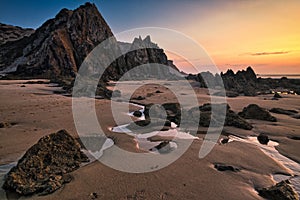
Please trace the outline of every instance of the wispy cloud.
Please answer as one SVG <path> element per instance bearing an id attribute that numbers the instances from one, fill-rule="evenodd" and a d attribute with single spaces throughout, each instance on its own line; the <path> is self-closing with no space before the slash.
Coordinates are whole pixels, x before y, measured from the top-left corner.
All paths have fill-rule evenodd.
<path id="1" fill-rule="evenodd" d="M 278 51 L 274 52 L 262 52 L 248 53 L 240 54 L 243 55 L 257 56 L 261 56 L 274 55 L 278 55 L 287 54 L 291 52 L 289 51 Z"/>

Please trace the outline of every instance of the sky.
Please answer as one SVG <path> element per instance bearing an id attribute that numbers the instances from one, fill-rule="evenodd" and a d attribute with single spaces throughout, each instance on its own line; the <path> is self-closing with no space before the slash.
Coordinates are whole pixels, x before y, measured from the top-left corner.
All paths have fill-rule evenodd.
<path id="1" fill-rule="evenodd" d="M 194 40 L 205 49 L 207 53 L 221 71 L 225 71 L 230 68 L 235 71 L 251 66 L 259 74 L 300 74 L 300 0 L 294 0 L 277 1 L 271 0 L 162 0 L 128 0 L 124 1 L 120 0 L 95 0 L 90 2 L 95 3 L 101 13 L 115 34 L 130 29 L 144 27 L 159 27 L 171 29 L 181 32 Z M 25 27 L 37 28 L 48 19 L 53 17 L 63 8 L 74 9 L 85 2 L 81 0 L 1 0 L 0 11 L 0 22 Z M 181 57 L 167 52 L 170 59 L 173 59 L 176 65 L 181 69 L 189 73 L 193 71 L 192 66 Z M 201 59 L 195 64 L 201 66 Z M 182 44 L 177 44 L 180 49 Z M 194 49 L 189 49 L 192 53 Z"/>

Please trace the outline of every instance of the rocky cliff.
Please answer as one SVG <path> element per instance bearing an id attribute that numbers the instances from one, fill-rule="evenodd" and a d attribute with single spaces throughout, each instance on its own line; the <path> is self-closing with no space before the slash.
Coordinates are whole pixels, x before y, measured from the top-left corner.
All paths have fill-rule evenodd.
<path id="1" fill-rule="evenodd" d="M 135 38 L 132 43 L 119 43 L 120 48 L 122 52 L 128 52 L 123 56 L 125 64 L 124 69 L 125 72 L 138 66 L 145 65 L 140 69 L 135 72 L 137 73 L 130 73 L 131 77 L 129 78 L 145 78 L 149 77 L 164 78 L 171 78 L 173 73 L 170 69 L 174 69 L 175 71 L 179 71 L 177 67 L 173 63 L 172 61 L 168 59 L 163 49 L 159 48 L 157 44 L 152 42 L 149 35 L 143 39 L 139 35 L 139 38 Z M 165 66 L 169 66 L 170 68 L 157 65 L 158 63 Z"/>
<path id="2" fill-rule="evenodd" d="M 17 71 L 14 73 L 20 76 L 52 78 L 63 77 L 74 77 L 76 72 L 87 55 L 93 48 L 104 40 L 113 35 L 109 27 L 99 12 L 94 4 L 87 3 L 72 11 L 72 10 L 63 9 L 57 14 L 55 18 L 47 21 L 30 36 L 13 42 L 2 44 L 0 47 L 0 64 L 1 68 L 4 72 Z"/>
<path id="3" fill-rule="evenodd" d="M 18 40 L 24 37 L 28 37 L 29 36 L 33 33 L 34 33 L 34 29 L 26 28 L 26 29 L 16 26 L 9 25 L 1 23 L 0 24 L 0 45 L 5 43 Z"/>
<path id="4" fill-rule="evenodd" d="M 121 56 L 108 67 L 102 78 L 104 82 L 110 79 L 116 80 L 129 70 L 139 65 L 153 63 L 167 65 L 177 71 L 178 70 L 172 61 L 168 60 L 164 50 L 158 47 L 158 45 L 152 42 L 149 35 L 145 39 L 135 38 L 132 43 L 118 43 L 114 38 L 112 31 L 99 12 L 94 4 L 87 3 L 74 10 L 62 9 L 54 18 L 47 21 L 30 36 L 21 38 L 15 41 L 4 43 L 0 45 L 0 74 L 5 74 L 9 73 L 12 78 L 49 78 L 56 81 L 62 81 L 72 83 L 77 71 L 86 57 L 98 44 L 111 37 L 113 44 L 109 47 L 116 48 L 119 52 L 125 49 L 130 51 Z M 157 65 L 149 65 L 149 68 L 135 76 L 141 78 L 153 71 L 153 75 L 158 75 L 163 78 L 170 74 L 168 70 L 162 69 Z M 104 56 L 103 60 L 108 60 Z M 102 58 L 103 54 L 98 56 Z"/>

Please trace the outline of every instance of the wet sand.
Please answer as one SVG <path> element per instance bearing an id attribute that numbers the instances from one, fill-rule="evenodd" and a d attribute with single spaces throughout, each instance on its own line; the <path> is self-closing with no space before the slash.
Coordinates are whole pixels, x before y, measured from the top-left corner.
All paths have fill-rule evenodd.
<path id="1" fill-rule="evenodd" d="M 254 189 L 258 187 L 266 187 L 274 184 L 272 174 L 290 174 L 289 170 L 260 150 L 257 146 L 236 141 L 223 145 L 217 144 L 207 157 L 201 159 L 197 156 L 203 140 L 204 134 L 198 134 L 199 140 L 195 140 L 186 153 L 171 165 L 158 171 L 142 174 L 133 174 L 117 171 L 108 167 L 97 161 L 87 165 L 71 173 L 74 178 L 71 182 L 52 194 L 45 196 L 22 197 L 22 199 L 90 199 L 90 194 L 94 192 L 98 194 L 98 199 L 241 199 L 262 199 Z M 6 122 L 16 124 L 9 127 L 0 129 L 0 165 L 6 164 L 17 161 L 27 149 L 37 142 L 41 137 L 64 128 L 73 135 L 78 138 L 72 115 L 72 99 L 52 92 L 61 89 L 47 84 L 23 84 L 27 81 L 0 81 L 0 122 Z M 265 133 L 269 135 L 271 139 L 276 140 L 280 145 L 276 147 L 283 155 L 300 162 L 300 141 L 291 139 L 287 136 L 300 136 L 300 125 L 298 120 L 285 115 L 271 114 L 278 118 L 278 122 L 268 123 L 256 120 L 248 120 L 254 125 L 254 129 L 250 131 L 229 127 L 224 127 L 224 132 L 243 137 Z M 112 132 L 108 129 L 117 125 L 113 119 L 109 100 L 96 100 L 96 105 L 98 118 L 106 135 L 117 138 L 116 143 L 120 148 L 134 152 L 142 152 L 136 145 L 134 138 L 125 134 Z M 249 104 L 254 103 L 269 109 L 275 107 L 300 110 L 300 96 L 283 95 L 282 99 L 275 101 L 263 99 L 271 99 L 270 94 L 265 96 L 226 98 L 233 111 L 240 111 Z M 136 91 L 133 96 L 145 96 L 149 93 L 153 94 L 143 100 L 134 100 L 141 104 L 154 103 L 176 102 L 174 94 L 163 86 L 149 84 Z M 241 168 L 240 172 L 219 171 L 214 168 L 214 163 L 221 163 Z M 196 92 L 199 104 L 209 102 L 210 98 L 206 89 L 197 89 Z M 120 113 L 122 124 L 130 123 L 126 117 L 127 113 Z M 178 88 L 178 95 L 191 95 L 190 91 L 185 91 Z M 124 106 L 123 102 L 117 102 L 115 106 Z M 131 105 L 130 111 L 140 109 Z M 130 86 L 127 91 L 130 95 Z M 103 153 L 109 153 L 109 149 Z M 156 93 L 158 89 L 161 93 Z"/>

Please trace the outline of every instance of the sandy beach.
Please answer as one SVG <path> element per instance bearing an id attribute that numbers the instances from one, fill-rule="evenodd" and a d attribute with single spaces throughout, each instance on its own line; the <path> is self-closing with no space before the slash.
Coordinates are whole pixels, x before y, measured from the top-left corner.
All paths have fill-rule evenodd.
<path id="1" fill-rule="evenodd" d="M 199 139 L 194 141 L 188 150 L 176 161 L 167 167 L 151 173 L 135 174 L 117 171 L 97 161 L 88 164 L 71 173 L 73 180 L 52 194 L 44 196 L 21 197 L 20 199 L 92 199 L 91 194 L 96 193 L 98 199 L 237 199 L 262 199 L 255 190 L 257 188 L 268 187 L 276 183 L 272 175 L 279 174 L 292 175 L 294 172 L 275 159 L 266 154 L 256 145 L 239 141 L 233 141 L 226 144 L 216 144 L 211 152 L 204 159 L 199 159 L 198 154 L 203 141 L 204 134 L 196 134 Z M 25 84 L 26 81 L 12 81 L 0 80 L 0 121 L 10 123 L 10 127 L 0 128 L 0 166 L 15 162 L 23 155 L 25 151 L 38 141 L 43 136 L 64 129 L 74 136 L 78 138 L 72 115 L 72 98 L 53 93 L 53 91 L 62 89 L 50 84 Z M 267 134 L 271 140 L 279 143 L 276 149 L 283 155 L 299 163 L 300 159 L 299 147 L 300 141 L 292 138 L 300 134 L 300 125 L 298 120 L 286 115 L 271 113 L 277 118 L 277 122 L 266 122 L 258 120 L 247 120 L 255 127 L 250 131 L 229 127 L 224 127 L 222 138 L 226 135 L 232 135 L 244 138 L 248 136 L 256 136 L 261 133 Z M 130 123 L 124 118 L 123 124 L 116 124 L 111 113 L 110 100 L 98 99 L 96 104 L 98 119 L 106 135 L 116 138 L 116 145 L 122 149 L 134 152 L 143 152 L 136 145 L 134 138 L 123 133 L 112 132 L 110 128 L 119 125 Z M 278 101 L 271 100 L 272 95 L 263 95 L 255 97 L 245 97 L 227 98 L 227 101 L 233 111 L 238 112 L 248 105 L 253 103 L 270 110 L 275 107 L 300 111 L 299 95 L 286 95 Z M 158 82 L 154 85 L 150 82 L 135 92 L 133 96 L 144 95 L 148 93 L 154 94 L 142 100 L 136 100 L 139 104 L 174 102 L 174 94 Z M 209 102 L 208 90 L 196 88 L 196 93 L 200 105 Z M 216 162 L 237 167 L 240 171 L 218 171 L 214 166 Z M 8 200 L 16 198 L 15 194 L 7 193 Z M 189 91 L 180 91 L 181 95 L 189 95 Z M 115 102 L 117 106 L 123 106 L 123 102 Z M 131 112 L 139 108 L 130 106 Z M 109 154 L 108 148 L 103 154 Z M 158 89 L 162 93 L 155 93 Z M 128 113 L 119 113 L 125 116 Z"/>

